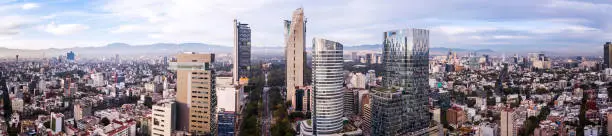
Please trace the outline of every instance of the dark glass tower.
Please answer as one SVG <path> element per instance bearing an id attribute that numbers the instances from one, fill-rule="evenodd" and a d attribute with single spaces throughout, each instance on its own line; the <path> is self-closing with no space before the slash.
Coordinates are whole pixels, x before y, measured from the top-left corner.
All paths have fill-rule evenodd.
<path id="1" fill-rule="evenodd" d="M 429 31 L 424 29 L 405 29 L 401 30 L 384 32 L 383 63 L 384 68 L 382 86 L 371 90 L 372 119 L 371 130 L 371 135 L 376 136 L 403 135 L 410 135 L 414 132 L 422 130 L 428 127 L 430 119 L 428 112 L 428 91 L 429 87 L 428 82 L 429 35 Z"/>
<path id="2" fill-rule="evenodd" d="M 234 20 L 234 55 L 232 59 L 233 59 L 233 68 L 232 72 L 233 72 L 234 83 L 238 83 L 239 79 L 245 77 L 249 77 L 248 73 L 249 73 L 250 66 L 251 52 L 251 30 L 248 24 L 243 24 L 239 22 L 236 20 Z"/>

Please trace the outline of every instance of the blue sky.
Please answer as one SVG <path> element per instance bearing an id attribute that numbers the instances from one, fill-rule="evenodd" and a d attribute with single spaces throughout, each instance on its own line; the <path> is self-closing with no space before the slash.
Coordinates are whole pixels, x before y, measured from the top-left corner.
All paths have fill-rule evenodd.
<path id="1" fill-rule="evenodd" d="M 294 0 L 89 0 L 85 1 L 73 0 L 0 0 L 0 47 L 28 49 L 62 48 L 96 46 L 119 42 L 137 45 L 159 43 L 178 43 L 195 42 L 231 46 L 233 35 L 232 20 L 237 17 L 241 22 L 250 24 L 252 29 L 252 42 L 254 46 L 283 46 L 283 33 L 282 20 L 289 19 L 293 10 L 302 6 L 308 19 L 307 30 L 307 38 L 319 37 L 337 41 L 346 45 L 381 44 L 383 31 L 412 27 L 430 29 L 431 47 L 469 48 L 473 49 L 488 48 L 500 51 L 546 51 L 584 53 L 600 52 L 605 41 L 612 41 L 612 1 L 602 0 L 577 1 L 573 0 L 517 0 L 509 1 L 487 0 L 390 0 L 386 1 L 368 0 L 310 0 L 306 1 Z"/>

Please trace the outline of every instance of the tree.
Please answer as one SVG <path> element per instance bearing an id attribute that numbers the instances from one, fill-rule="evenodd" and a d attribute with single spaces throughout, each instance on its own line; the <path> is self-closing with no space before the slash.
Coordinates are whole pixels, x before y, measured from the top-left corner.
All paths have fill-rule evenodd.
<path id="1" fill-rule="evenodd" d="M 152 97 L 150 96 L 146 96 L 144 101 L 144 105 L 147 107 L 152 108 L 153 102 L 152 101 Z"/>
<path id="2" fill-rule="evenodd" d="M 610 102 L 612 99 L 612 87 L 608 87 L 607 89 L 608 99 Z"/>
<path id="3" fill-rule="evenodd" d="M 110 124 L 110 120 L 107 118 L 105 117 L 101 119 L 100 124 L 104 126 L 106 126 Z"/>

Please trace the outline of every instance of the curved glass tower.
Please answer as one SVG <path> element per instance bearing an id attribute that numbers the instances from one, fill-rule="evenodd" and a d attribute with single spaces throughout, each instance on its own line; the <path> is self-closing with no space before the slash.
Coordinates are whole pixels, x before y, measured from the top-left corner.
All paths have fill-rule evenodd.
<path id="1" fill-rule="evenodd" d="M 313 41 L 312 66 L 313 76 L 314 102 L 314 107 L 312 116 L 313 122 L 313 134 L 329 134 L 339 132 L 343 128 L 342 124 L 343 108 L 343 45 L 333 41 L 316 38 Z"/>

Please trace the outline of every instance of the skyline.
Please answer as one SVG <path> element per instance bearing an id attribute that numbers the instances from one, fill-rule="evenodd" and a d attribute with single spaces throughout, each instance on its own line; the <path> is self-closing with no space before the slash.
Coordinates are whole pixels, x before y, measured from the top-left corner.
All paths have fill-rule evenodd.
<path id="1" fill-rule="evenodd" d="M 434 0 L 425 2 L 409 1 L 391 1 L 383 3 L 363 0 L 326 2 L 322 1 L 176 1 L 120 1 L 116 0 L 87 2 L 67 0 L 59 1 L 38 1 L 0 0 L 0 19 L 10 21 L 0 23 L 0 47 L 26 49 L 64 48 L 102 46 L 116 42 L 138 45 L 160 43 L 204 43 L 231 47 L 233 41 L 232 20 L 238 19 L 249 24 L 253 30 L 253 47 L 272 46 L 284 46 L 282 21 L 291 19 L 286 14 L 300 7 L 304 8 L 308 24 L 306 40 L 308 46 L 312 37 L 321 37 L 340 42 L 348 46 L 370 44 L 381 44 L 382 32 L 395 29 L 411 27 L 429 29 L 431 33 L 431 47 L 465 48 L 470 49 L 492 49 L 498 51 L 551 51 L 579 53 L 601 53 L 602 45 L 607 41 L 612 41 L 612 14 L 606 13 L 612 10 L 612 3 L 603 0 L 587 1 L 547 0 L 532 1 L 522 0 L 512 3 L 473 0 L 465 1 L 450 1 Z"/>

